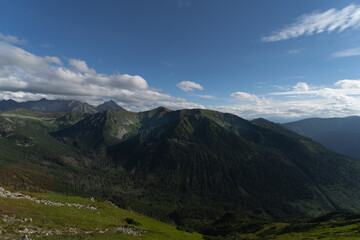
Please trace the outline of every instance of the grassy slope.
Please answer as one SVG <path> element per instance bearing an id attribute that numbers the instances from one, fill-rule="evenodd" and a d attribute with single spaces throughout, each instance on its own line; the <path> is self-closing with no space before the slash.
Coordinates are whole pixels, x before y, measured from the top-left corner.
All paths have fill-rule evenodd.
<path id="1" fill-rule="evenodd" d="M 334 239 L 360 239 L 360 215 L 348 213 L 330 213 L 326 215 L 307 222 L 294 222 L 290 223 L 258 221 L 245 219 L 230 213 L 227 214 L 210 226 L 206 233 L 217 237 L 205 237 L 205 239 L 212 240 L 217 240 L 224 239 L 228 240 L 237 239 L 252 239 L 256 240 L 269 239 L 275 239 L 279 240 L 288 239 L 323 239 L 327 240 Z"/>
<path id="2" fill-rule="evenodd" d="M 38 199 L 46 199 L 54 202 L 69 203 L 77 203 L 85 205 L 91 205 L 99 208 L 95 211 L 66 207 L 49 206 L 42 204 L 37 204 L 31 201 L 23 199 L 10 199 L 0 198 L 0 215 L 6 214 L 17 219 L 32 218 L 32 222 L 26 221 L 24 222 L 16 221 L 10 224 L 2 220 L 0 222 L 0 239 L 6 238 L 17 239 L 24 235 L 24 234 L 14 232 L 19 229 L 39 227 L 43 230 L 55 230 L 65 231 L 71 228 L 76 229 L 81 233 L 73 234 L 64 234 L 47 236 L 44 234 L 29 236 L 38 239 L 154 239 L 158 240 L 167 239 L 188 240 L 203 239 L 202 235 L 178 230 L 174 226 L 163 223 L 134 212 L 115 207 L 108 202 L 94 202 L 88 199 L 77 197 L 73 197 L 50 193 L 36 193 L 22 192 Z M 204 237 L 209 240 L 229 239 L 279 239 L 322 239 L 326 240 L 335 239 L 360 239 L 359 235 L 360 231 L 360 215 L 341 213 L 336 214 L 331 214 L 308 222 L 298 223 L 285 223 L 250 221 L 248 220 L 238 222 L 234 219 L 229 219 L 225 220 L 224 224 L 218 223 L 211 226 L 211 231 L 218 231 L 218 237 Z M 132 236 L 121 233 L 113 233 L 109 232 L 103 233 L 83 233 L 87 231 L 110 229 L 121 226 L 130 227 L 139 232 L 143 231 L 142 236 Z M 132 218 L 136 223 L 136 225 L 127 223 L 125 219 Z"/>
<path id="3" fill-rule="evenodd" d="M 119 233 L 110 233 L 72 234 L 45 236 L 36 237 L 36 239 L 155 239 L 159 240 L 164 239 L 202 239 L 201 234 L 184 232 L 177 230 L 174 226 L 163 223 L 142 215 L 115 207 L 107 202 L 95 202 L 79 197 L 71 197 L 49 193 L 24 193 L 38 199 L 46 199 L 54 202 L 71 203 L 77 203 L 96 206 L 99 209 L 95 211 L 84 209 L 80 209 L 65 206 L 61 207 L 38 204 L 28 200 L 22 199 L 14 199 L 0 198 L 0 213 L 15 217 L 16 219 L 27 218 L 32 218 L 32 223 L 26 222 L 25 223 L 17 222 L 10 224 L 0 221 L 0 228 L 3 233 L 0 239 L 3 237 L 19 238 L 24 234 L 15 233 L 14 230 L 26 228 L 31 229 L 31 225 L 40 227 L 44 230 L 56 229 L 61 230 L 72 228 L 84 231 L 91 231 L 97 229 L 103 230 L 123 226 L 127 226 L 135 229 L 138 231 L 145 231 L 144 235 L 135 237 Z M 129 217 L 138 223 L 137 226 L 129 224 L 124 220 Z"/>

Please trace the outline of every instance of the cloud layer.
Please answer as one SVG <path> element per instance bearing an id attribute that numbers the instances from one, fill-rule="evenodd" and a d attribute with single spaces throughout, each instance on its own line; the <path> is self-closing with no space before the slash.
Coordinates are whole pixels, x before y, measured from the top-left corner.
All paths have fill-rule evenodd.
<path id="1" fill-rule="evenodd" d="M 345 29 L 352 28 L 356 29 L 360 27 L 360 6 L 358 5 L 352 4 L 340 10 L 330 9 L 324 12 L 316 11 L 310 14 L 303 15 L 299 17 L 291 24 L 286 26 L 279 30 L 275 31 L 271 34 L 262 38 L 262 41 L 267 42 L 271 42 L 285 40 L 302 36 L 307 35 L 319 34 L 325 32 L 332 32 L 336 30 L 340 32 L 344 31 Z"/>
<path id="2" fill-rule="evenodd" d="M 126 108 L 136 111 L 147 109 L 162 105 L 171 108 L 203 108 L 200 104 L 188 102 L 184 99 L 171 96 L 172 95 L 162 93 L 150 87 L 145 79 L 140 76 L 134 75 L 116 73 L 111 75 L 98 73 L 93 69 L 88 67 L 87 62 L 77 59 L 69 59 L 67 65 L 61 61 L 58 57 L 52 56 L 37 56 L 21 48 L 15 46 L 8 42 L 0 41 L 0 98 L 11 98 L 22 101 L 27 100 L 38 99 L 42 97 L 46 97 L 50 99 L 60 98 L 81 100 L 93 104 L 97 104 L 108 98 L 113 99 Z"/>
<path id="3" fill-rule="evenodd" d="M 289 121 L 309 117 L 341 117 L 353 115 L 360 115 L 360 79 L 350 80 L 352 79 L 344 79 L 336 82 L 331 86 L 326 87 L 309 85 L 304 82 L 300 82 L 280 92 L 272 92 L 268 93 L 266 98 L 260 98 L 253 94 L 242 92 L 235 92 L 230 95 L 239 100 L 239 104 L 216 106 L 210 107 L 215 110 L 232 113 L 248 119 L 262 117 L 278 121 Z"/>

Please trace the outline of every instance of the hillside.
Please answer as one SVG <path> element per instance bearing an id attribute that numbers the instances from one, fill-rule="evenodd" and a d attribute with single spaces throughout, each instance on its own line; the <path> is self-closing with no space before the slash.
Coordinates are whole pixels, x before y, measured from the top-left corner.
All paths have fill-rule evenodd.
<path id="1" fill-rule="evenodd" d="M 203 239 L 200 234 L 187 232 L 178 230 L 173 226 L 163 223 L 137 213 L 119 208 L 110 202 L 99 202 L 92 199 L 86 199 L 78 197 L 72 197 L 49 193 L 29 193 L 27 192 L 19 193 L 7 191 L 0 187 L 0 239 L 19 239 L 26 234 L 29 238 L 44 239 L 155 239 L 153 240 L 182 239 L 186 240 L 195 239 Z"/>
<path id="2" fill-rule="evenodd" d="M 284 127 L 299 134 L 312 138 L 332 150 L 339 153 L 350 156 L 355 158 L 360 159 L 360 149 L 358 144 L 360 140 L 360 117 L 352 116 L 354 117 L 340 118 L 312 118 L 283 124 Z"/>
<path id="3" fill-rule="evenodd" d="M 300 221 L 291 223 L 251 220 L 243 216 L 232 213 L 227 213 L 222 217 L 213 222 L 204 232 L 204 236 L 191 231 L 185 231 L 181 228 L 166 224 L 129 210 L 122 209 L 108 201 L 98 201 L 93 198 L 88 199 L 72 196 L 67 196 L 51 193 L 17 192 L 6 190 L 0 187 L 0 239 L 20 239 L 25 236 L 31 239 L 144 239 L 169 240 L 174 239 L 178 240 L 205 239 L 209 240 L 232 239 L 322 239 L 360 239 L 358 232 L 360 219 L 360 215 L 347 213 L 332 213 L 307 221 Z"/>
<path id="4" fill-rule="evenodd" d="M 25 110 L 0 113 L 0 156 L 0 184 L 16 189 L 31 191 L 52 191 L 110 200 L 123 208 L 129 208 L 158 219 L 201 231 L 229 211 L 240 213 L 249 218 L 283 220 L 297 218 L 310 218 L 334 211 L 360 211 L 360 192 L 358 188 L 360 181 L 360 163 L 353 159 L 331 152 L 314 141 L 287 130 L 279 125 L 261 119 L 251 122 L 230 114 L 206 110 L 187 110 L 171 111 L 165 108 L 158 108 L 150 111 L 135 113 L 122 110 L 118 111 L 105 111 L 90 115 L 62 113 L 38 113 Z"/>

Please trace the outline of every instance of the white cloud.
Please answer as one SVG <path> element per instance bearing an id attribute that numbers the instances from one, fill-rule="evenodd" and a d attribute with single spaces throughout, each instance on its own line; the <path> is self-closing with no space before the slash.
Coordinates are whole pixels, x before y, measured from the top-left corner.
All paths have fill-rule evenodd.
<path id="1" fill-rule="evenodd" d="M 203 90 L 203 88 L 200 84 L 190 81 L 181 81 L 183 82 L 179 82 L 176 86 L 184 91 L 188 92 L 189 91 L 194 91 L 195 89 L 202 90 Z"/>
<path id="2" fill-rule="evenodd" d="M 306 14 L 299 17 L 291 24 L 286 26 L 281 29 L 276 31 L 269 35 L 262 38 L 262 41 L 269 42 L 285 40 L 302 36 L 307 36 L 315 34 L 319 34 L 325 32 L 332 32 L 336 30 L 340 33 L 346 29 L 351 28 L 356 29 L 360 27 L 360 6 L 358 5 L 352 4 L 340 10 L 330 9 L 324 12 L 316 11 L 310 14 Z"/>
<path id="3" fill-rule="evenodd" d="M 233 93 L 229 96 L 236 98 L 237 100 L 244 101 L 258 101 L 260 100 L 256 95 L 247 93 L 245 92 L 236 92 L 234 93 Z"/>
<path id="4" fill-rule="evenodd" d="M 62 61 L 57 57 L 51 56 L 46 56 L 45 55 L 44 60 L 49 63 L 54 63 L 58 65 L 63 65 Z"/>
<path id="5" fill-rule="evenodd" d="M 307 83 L 303 82 L 299 82 L 292 88 L 296 91 L 308 91 L 309 89 L 309 87 Z"/>
<path id="6" fill-rule="evenodd" d="M 359 80 L 355 80 L 343 79 L 345 80 L 340 80 L 335 83 L 335 86 L 338 86 L 344 89 L 360 89 L 360 78 Z"/>
<path id="7" fill-rule="evenodd" d="M 2 40 L 9 43 L 14 44 L 18 44 L 22 45 L 26 44 L 26 40 L 22 39 L 18 39 L 17 37 L 10 35 L 5 35 L 1 33 L 0 34 L 0 40 Z"/>
<path id="8" fill-rule="evenodd" d="M 237 96 L 242 101 L 241 104 L 214 106 L 208 108 L 220 111 L 232 113 L 244 118 L 251 119 L 261 117 L 276 121 L 290 121 L 310 117 L 343 117 L 353 115 L 360 115 L 360 80 L 354 80 L 344 79 L 336 82 L 331 86 L 317 86 L 311 85 L 311 88 L 306 82 L 300 82 L 295 85 L 280 92 L 269 92 L 267 97 L 259 100 L 263 101 L 255 101 L 258 97 L 253 94 L 240 92 L 232 94 L 233 97 Z"/>
<path id="9" fill-rule="evenodd" d="M 348 57 L 360 55 L 360 48 L 352 48 L 354 49 L 349 49 L 341 51 L 336 52 L 331 55 L 334 57 Z"/>
<path id="10" fill-rule="evenodd" d="M 57 57 L 51 56 L 40 57 L 8 43 L 0 42 L 0 98 L 13 98 L 21 101 L 38 99 L 44 97 L 51 99 L 76 99 L 87 102 L 91 104 L 98 104 L 107 98 L 113 99 L 126 108 L 134 111 L 145 110 L 154 106 L 158 106 L 162 105 L 171 108 L 179 108 L 183 107 L 192 108 L 204 108 L 199 104 L 188 102 L 184 99 L 171 96 L 149 87 L 147 81 L 140 76 L 134 75 L 116 73 L 111 75 L 98 73 L 93 69 L 88 67 L 85 61 L 77 59 L 70 59 L 67 66 Z"/>
<path id="11" fill-rule="evenodd" d="M 197 95 L 199 94 L 195 95 L 201 98 L 208 99 L 216 99 L 216 97 L 211 95 Z"/>
<path id="12" fill-rule="evenodd" d="M 69 61 L 69 65 L 75 67 L 76 70 L 83 73 L 94 73 L 96 72 L 92 69 L 89 69 L 86 62 L 78 59 L 70 59 Z"/>

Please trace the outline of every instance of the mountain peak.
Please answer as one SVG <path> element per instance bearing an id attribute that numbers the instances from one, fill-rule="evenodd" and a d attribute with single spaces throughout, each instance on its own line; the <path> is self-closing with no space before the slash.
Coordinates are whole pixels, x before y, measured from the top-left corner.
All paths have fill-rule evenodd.
<path id="1" fill-rule="evenodd" d="M 115 101 L 111 100 L 108 101 L 103 103 L 97 106 L 96 109 L 98 111 L 117 110 L 125 110 L 124 108 L 118 105 Z"/>

